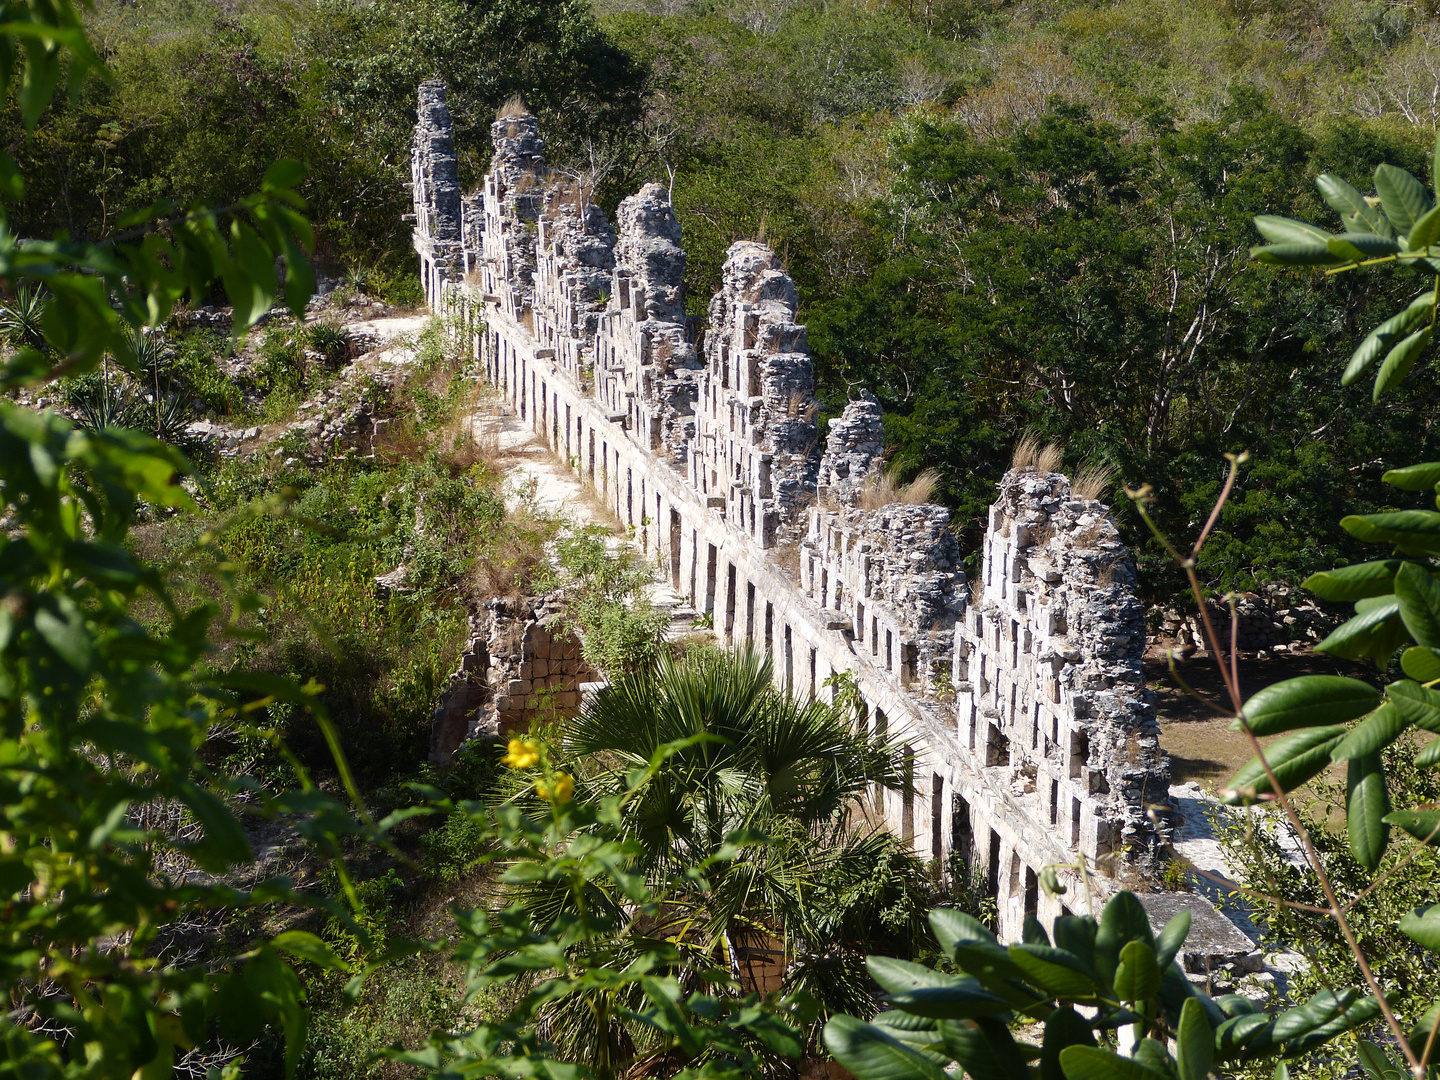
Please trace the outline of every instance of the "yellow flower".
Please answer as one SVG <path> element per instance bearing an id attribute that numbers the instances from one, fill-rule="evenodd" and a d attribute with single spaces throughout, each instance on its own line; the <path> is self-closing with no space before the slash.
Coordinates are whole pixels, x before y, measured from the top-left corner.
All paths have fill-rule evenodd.
<path id="1" fill-rule="evenodd" d="M 539 747 L 536 742 L 517 738 L 511 738 L 508 744 L 508 752 L 501 760 L 503 764 L 510 768 L 518 770 L 528 769 L 540 761 Z"/>
<path id="2" fill-rule="evenodd" d="M 564 805 L 572 800 L 575 787 L 574 779 L 567 773 L 561 772 L 556 775 L 553 788 L 542 781 L 537 781 L 535 785 L 536 794 L 541 798 L 553 801 L 556 805 Z"/>

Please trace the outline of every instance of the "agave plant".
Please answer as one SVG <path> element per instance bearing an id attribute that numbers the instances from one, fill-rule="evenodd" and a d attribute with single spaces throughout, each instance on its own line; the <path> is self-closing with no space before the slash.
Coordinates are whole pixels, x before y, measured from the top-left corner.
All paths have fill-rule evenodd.
<path id="1" fill-rule="evenodd" d="M 44 353 L 47 349 L 43 331 L 42 320 L 48 296 L 42 287 L 21 284 L 16 290 L 14 300 L 8 303 L 0 303 L 0 342 L 13 349 L 30 348 Z"/>

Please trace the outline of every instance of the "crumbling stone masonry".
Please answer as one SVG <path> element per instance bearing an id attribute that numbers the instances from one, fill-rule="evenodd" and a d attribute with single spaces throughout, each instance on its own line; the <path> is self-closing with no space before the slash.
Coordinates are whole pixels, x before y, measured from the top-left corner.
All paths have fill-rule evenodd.
<path id="1" fill-rule="evenodd" d="M 579 686 L 599 677 L 583 658 L 579 643 L 563 621 L 563 597 L 558 593 L 516 601 L 494 599 L 472 620 L 470 637 L 432 717 L 430 758 L 438 763 L 446 762 L 459 746 L 470 738 L 502 736 L 525 731 L 540 712 L 573 712 L 579 703 Z"/>
<path id="2" fill-rule="evenodd" d="M 1072 499 L 1065 477 L 1022 472 L 1005 477 L 985 534 L 981 582 L 967 582 L 947 509 L 933 505 L 862 506 L 862 486 L 879 469 L 884 437 L 879 404 L 863 392 L 830 426 L 824 452 L 818 444 L 812 367 L 793 282 L 768 247 L 750 241 L 731 246 L 699 356 L 685 318 L 679 226 L 664 189 L 651 183 L 621 205 L 614 230 L 580 186 L 547 172 L 535 119 L 517 111 L 494 122 L 495 161 L 477 196 L 460 199 L 460 253 L 441 259 L 440 227 L 457 201 L 434 177 L 451 175 L 442 90 L 422 85 L 416 139 L 416 245 L 433 309 L 460 317 L 489 376 L 541 438 L 577 471 L 698 610 L 711 615 L 722 644 L 752 644 L 772 655 L 777 684 L 801 697 L 823 694 L 830 675 L 847 671 L 861 693 L 867 726 L 900 741 L 914 782 L 910 794 L 883 793 L 878 812 L 925 857 L 960 864 L 998 898 L 1002 934 L 1016 937 L 1030 912 L 1045 920 L 1123 883 L 1137 885 L 1153 866 L 1160 836 L 1146 804 L 1164 799 L 1167 767 L 1141 674 L 1144 614 L 1134 595 L 1134 571 L 1104 506 Z M 525 662 L 525 643 L 494 647 L 502 626 L 543 627 L 547 616 L 532 610 L 496 619 L 485 640 L 485 689 L 455 710 L 445 745 L 493 713 L 497 725 L 523 718 L 544 658 L 557 695 L 574 693 L 587 674 L 532 649 L 528 694 L 511 693 L 527 676 L 496 669 Z M 1095 875 L 1089 892 L 1071 868 L 1058 871 L 1070 891 L 1054 898 L 1037 886 L 1041 868 L 1081 862 Z"/>

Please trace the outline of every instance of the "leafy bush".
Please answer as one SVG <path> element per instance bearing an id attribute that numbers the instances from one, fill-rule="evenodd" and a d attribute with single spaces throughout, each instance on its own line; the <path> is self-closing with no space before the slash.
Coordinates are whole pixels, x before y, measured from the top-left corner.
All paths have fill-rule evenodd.
<path id="1" fill-rule="evenodd" d="M 565 619 L 579 630 L 587 663 L 615 678 L 622 673 L 648 669 L 661 654 L 668 616 L 652 608 L 640 591 L 653 579 L 653 571 L 624 550 L 611 554 L 606 542 L 606 531 L 598 526 L 590 526 L 574 532 L 560 541 L 557 554 L 564 573 L 567 598 Z"/>
<path id="2" fill-rule="evenodd" d="M 1190 930 L 1191 913 L 1182 910 L 1155 936 L 1145 909 L 1132 893 L 1121 891 L 1106 904 L 1100 917 L 1058 915 L 1051 937 L 1033 916 L 1027 918 L 1023 942 L 1003 946 L 983 923 L 959 911 L 941 908 L 930 912 L 930 922 L 947 960 L 961 974 L 951 974 L 887 957 L 871 956 L 868 967 L 890 1007 L 868 1024 L 849 1016 L 834 1017 L 825 1028 L 825 1041 L 832 1054 L 861 1080 L 943 1080 L 952 1062 L 968 1075 L 998 1080 L 1031 1080 L 1030 1062 L 1038 1058 L 1041 1076 L 1074 1080 L 1201 1080 L 1249 1061 L 1296 1057 L 1380 1015 L 1378 1002 L 1353 990 L 1323 991 L 1272 1019 L 1245 996 L 1231 994 L 1214 1000 L 1189 982 L 1175 960 Z M 1017 1040 L 1011 1029 L 1018 1022 L 1041 1026 L 1039 1045 Z"/>

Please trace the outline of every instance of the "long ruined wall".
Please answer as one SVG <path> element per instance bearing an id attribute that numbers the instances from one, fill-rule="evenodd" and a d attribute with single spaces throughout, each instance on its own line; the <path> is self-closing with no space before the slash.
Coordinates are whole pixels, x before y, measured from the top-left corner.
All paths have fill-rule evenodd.
<path id="1" fill-rule="evenodd" d="M 547 444 L 588 482 L 675 586 L 711 616 L 722 644 L 752 644 L 772 654 L 778 684 L 799 696 L 820 695 L 833 672 L 851 672 L 864 703 L 864 723 L 903 742 L 914 780 L 912 794 L 883 793 L 878 812 L 924 856 L 945 861 L 954 853 L 997 896 L 1002 932 L 1017 936 L 1027 912 L 1047 922 L 1087 890 L 1072 871 L 1066 898 L 1049 897 L 1037 887 L 1041 868 L 1085 861 L 1101 894 L 1152 866 L 1158 836 L 1145 804 L 1164 800 L 1168 773 L 1139 665 L 1145 638 L 1132 567 L 1104 506 L 1072 499 L 1064 476 L 1010 473 L 989 516 L 980 583 L 968 582 L 946 508 L 898 503 L 867 510 L 866 483 L 878 470 L 883 444 L 880 406 L 864 391 L 830 424 L 824 449 L 818 443 L 813 373 L 793 283 L 770 248 L 747 240 L 732 244 L 701 340 L 685 316 L 680 228 L 664 189 L 651 183 L 621 204 L 614 227 L 574 182 L 550 176 L 535 118 L 515 110 L 493 124 L 494 161 L 477 194 L 463 197 L 447 183 L 455 161 L 442 85 L 422 83 L 414 147 L 415 243 L 430 306 L 464 328 L 488 375 Z"/>

